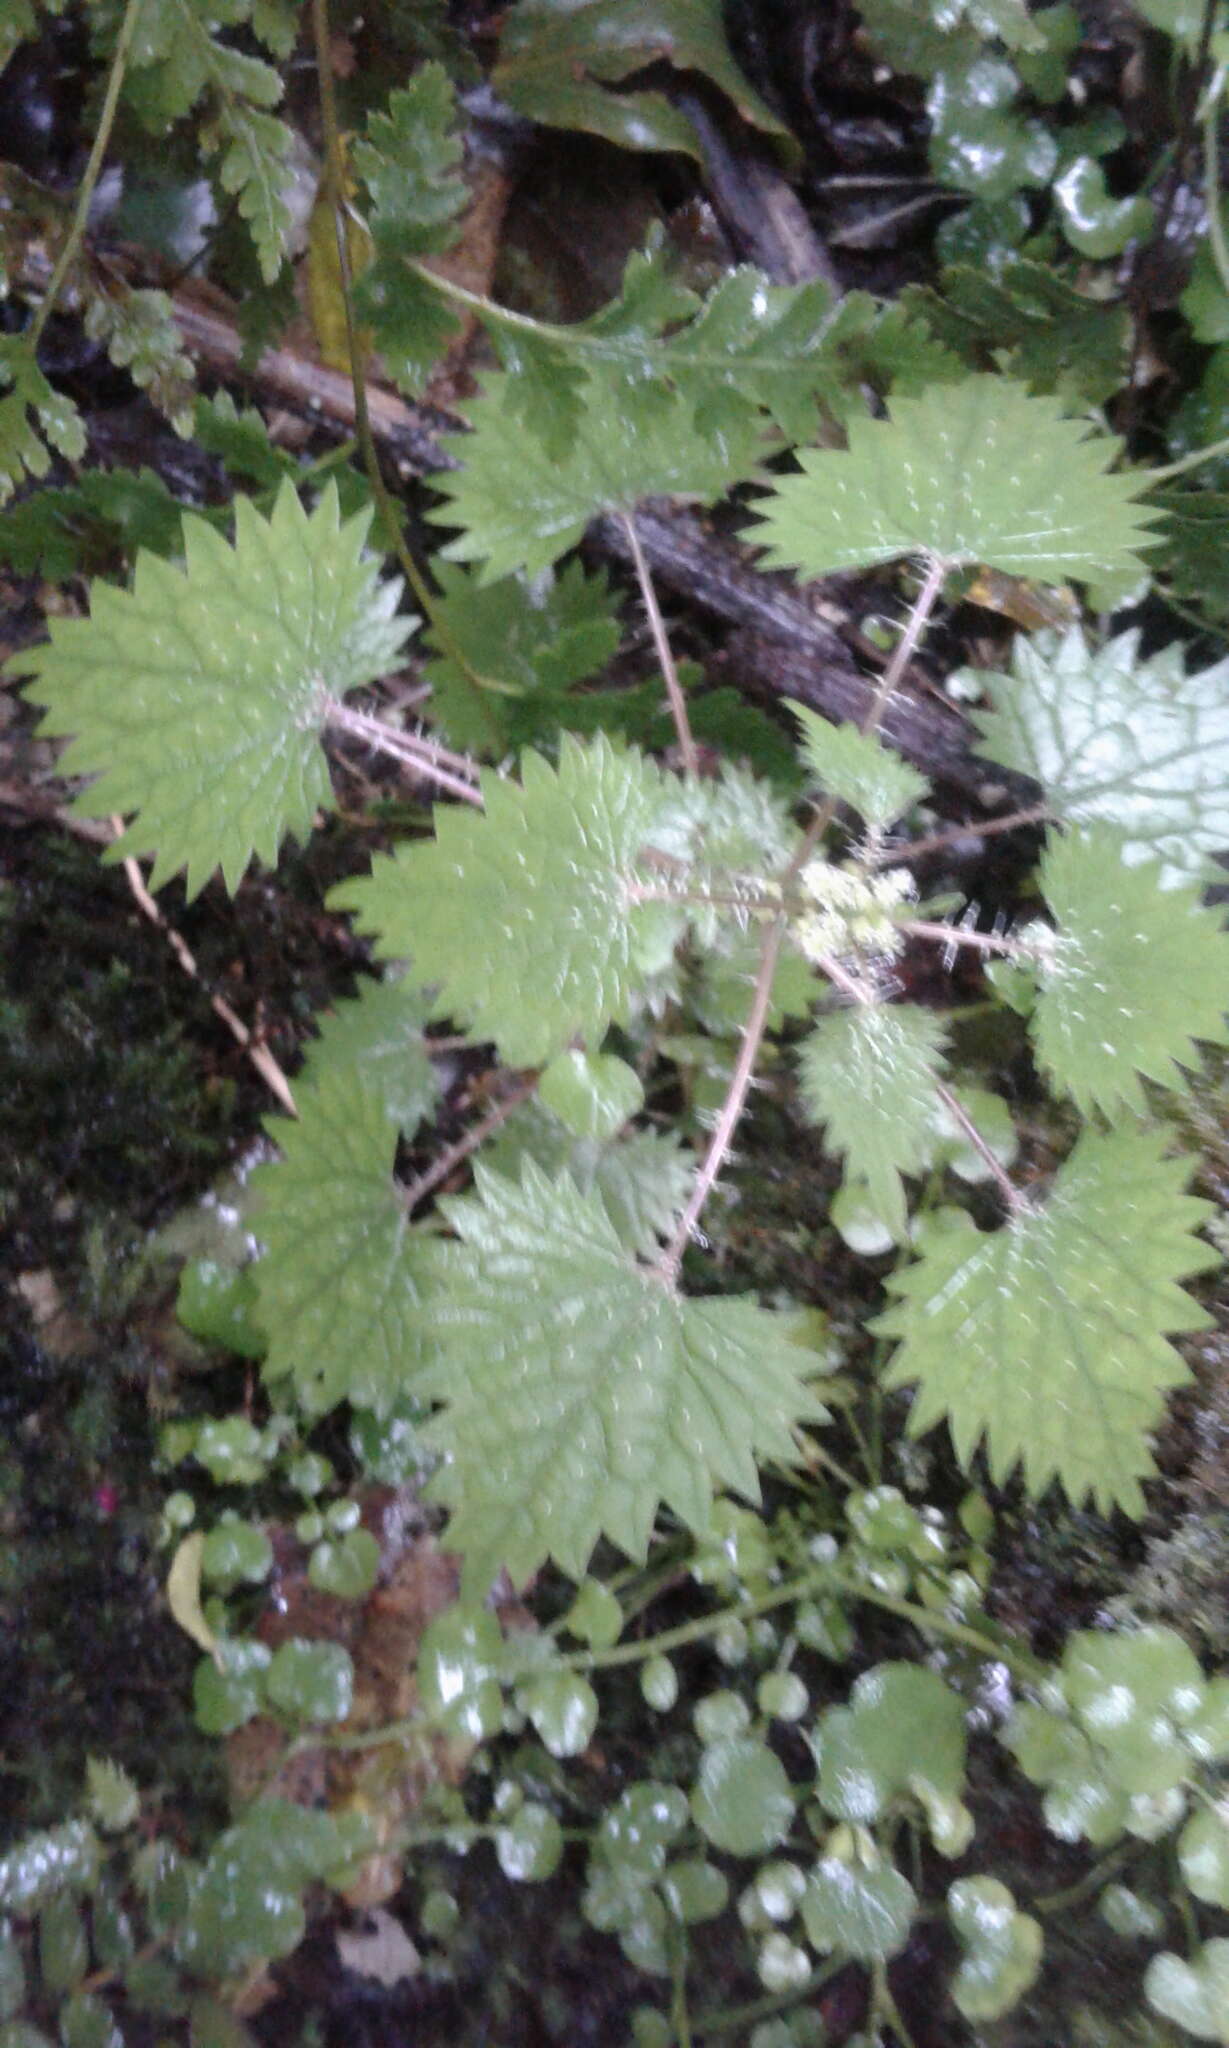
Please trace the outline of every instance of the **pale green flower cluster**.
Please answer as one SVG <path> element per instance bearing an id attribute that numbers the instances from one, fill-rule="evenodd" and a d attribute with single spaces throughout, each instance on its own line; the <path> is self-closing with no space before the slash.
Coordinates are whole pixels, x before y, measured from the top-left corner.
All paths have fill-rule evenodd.
<path id="1" fill-rule="evenodd" d="M 902 868 L 875 874 L 856 867 L 840 866 L 822 859 L 811 862 L 802 871 L 798 881 L 810 905 L 793 924 L 793 938 L 806 957 L 814 961 L 854 956 L 860 959 L 892 960 L 902 952 L 905 940 L 896 920 L 901 907 L 916 896 L 914 877 Z"/>

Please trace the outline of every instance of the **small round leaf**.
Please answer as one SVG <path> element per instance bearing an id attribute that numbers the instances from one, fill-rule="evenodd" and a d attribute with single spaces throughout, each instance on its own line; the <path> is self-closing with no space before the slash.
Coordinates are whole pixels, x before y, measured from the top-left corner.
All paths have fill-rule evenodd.
<path id="1" fill-rule="evenodd" d="M 502 1721 L 503 1701 L 498 1675 L 503 1656 L 503 1641 L 497 1620 L 485 1608 L 474 1611 L 456 1605 L 435 1618 L 424 1632 L 418 1666 L 420 1697 L 425 1710 L 451 1732 L 476 1742 L 497 1733 Z"/>
<path id="2" fill-rule="evenodd" d="M 554 1873 L 562 1856 L 563 1838 L 558 1820 L 544 1805 L 527 1801 L 518 1811 L 508 1826 L 500 1829 L 495 1836 L 496 1854 L 502 1870 L 509 1879 L 520 1881 L 546 1879 Z"/>
<path id="3" fill-rule="evenodd" d="M 702 1755 L 698 1782 L 690 1803 L 694 1820 L 706 1837 L 718 1848 L 739 1856 L 765 1853 L 784 1839 L 793 1821 L 795 1798 L 781 1761 L 765 1745 L 750 1738 L 735 1737 L 707 1745 Z"/>
<path id="4" fill-rule="evenodd" d="M 668 1657 L 658 1654 L 647 1659 L 641 1668 L 640 1689 L 645 1702 L 656 1712 L 667 1712 L 676 1704 L 679 1692 L 679 1682 L 677 1672 Z"/>
<path id="5" fill-rule="evenodd" d="M 682 1859 L 668 1866 L 660 1885 L 667 1905 L 676 1918 L 685 1924 L 697 1924 L 715 1917 L 723 1911 L 728 1901 L 729 1889 L 725 1876 L 716 1866 L 701 1859 Z"/>
<path id="6" fill-rule="evenodd" d="M 580 1755 L 588 1746 L 598 1719 L 598 1701 L 593 1689 L 583 1677 L 567 1670 L 556 1670 L 534 1679 L 518 1688 L 516 1698 L 518 1706 L 527 1714 L 546 1749 L 557 1758 Z"/>
<path id="7" fill-rule="evenodd" d="M 1179 1840 L 1179 1861 L 1186 1884 L 1196 1897 L 1208 1903 L 1229 1909 L 1229 1805 L 1198 1811 L 1186 1825 Z"/>
<path id="8" fill-rule="evenodd" d="M 311 1723 L 344 1721 L 352 1707 L 354 1670 L 348 1653 L 338 1644 L 295 1638 L 280 1646 L 273 1655 L 265 1680 L 268 1701 L 287 1717 Z"/>
<path id="9" fill-rule="evenodd" d="M 362 1599 L 374 1586 L 379 1566 L 379 1546 L 374 1536 L 364 1527 L 350 1529 L 333 1540 L 320 1541 L 312 1551 L 308 1565 L 308 1577 L 311 1584 L 320 1590 L 345 1599 Z"/>
<path id="10" fill-rule="evenodd" d="M 810 1942 L 820 1953 L 841 1953 L 858 1961 L 883 1961 L 899 1951 L 906 1943 L 917 1902 L 911 1885 L 892 1865 L 881 1862 L 869 1868 L 829 1855 L 816 1863 L 802 1900 L 802 1914 Z"/>

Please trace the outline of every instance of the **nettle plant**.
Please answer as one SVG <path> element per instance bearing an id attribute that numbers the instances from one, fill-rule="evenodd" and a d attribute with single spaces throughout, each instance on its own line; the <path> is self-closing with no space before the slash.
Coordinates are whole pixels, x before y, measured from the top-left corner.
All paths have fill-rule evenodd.
<path id="1" fill-rule="evenodd" d="M 738 271 L 698 301 L 651 250 L 631 263 L 621 297 L 578 330 L 545 327 L 437 279 L 422 260 L 447 247 L 463 200 L 448 81 L 429 65 L 353 150 L 372 257 L 353 294 L 355 370 L 367 328 L 402 386 L 417 389 L 464 309 L 484 320 L 504 363 L 469 406 L 430 518 L 447 531 L 433 591 L 409 556 L 373 463 L 373 506 L 343 516 L 331 482 L 311 502 L 286 478 L 267 513 L 240 497 L 231 538 L 188 515 L 177 558 L 141 550 L 129 588 L 95 583 L 87 617 L 57 619 L 25 667 L 87 814 L 128 820 L 106 858 L 152 857 L 152 884 L 239 880 L 332 806 L 326 739 L 353 735 L 441 788 L 431 837 L 412 837 L 332 894 L 389 966 L 325 1027 L 253 1186 L 262 1257 L 243 1277 L 281 1424 L 221 1423 L 179 1443 L 220 1479 L 254 1483 L 324 1414 L 349 1402 L 373 1441 L 409 1412 L 463 1573 L 461 1601 L 426 1632 L 415 1724 L 476 1744 L 529 1725 L 555 1759 L 580 1755 L 597 1725 L 599 1673 L 639 1662 L 645 1704 L 666 1716 L 679 1696 L 673 1653 L 704 1639 L 744 1678 L 695 1702 L 692 1780 L 638 1782 L 590 1830 L 583 1910 L 671 1993 L 635 2017 L 642 2043 L 686 2037 L 688 1929 L 725 1911 L 731 1887 L 763 1987 L 757 2047 L 812 2038 L 812 1994 L 851 1959 L 871 1973 L 871 2027 L 900 2027 L 886 1972 L 920 1914 L 945 1913 L 959 1949 L 951 1996 L 973 2024 L 1007 2012 L 1042 1967 L 1042 1926 L 988 1870 L 966 1793 L 966 1693 L 988 1657 L 1030 1693 L 1003 1730 L 1056 1835 L 1109 1854 L 1087 1882 L 1117 1940 L 1142 1942 L 1151 2008 L 1196 2039 L 1227 2041 L 1229 1678 L 1207 1678 L 1174 1632 L 1079 1633 L 1050 1672 L 981 1614 L 991 1519 L 976 1493 L 948 1520 L 888 1487 L 829 1482 L 833 1355 L 805 1305 L 736 1298 L 707 1288 L 704 1223 L 763 1067 L 796 1073 L 798 1104 L 843 1173 L 831 1215 L 850 1245 L 886 1256 L 883 1386 L 912 1389 L 911 1435 L 946 1421 L 960 1463 L 1138 1517 L 1166 1395 L 1189 1376 L 1170 1339 L 1210 1320 L 1180 1284 L 1218 1263 L 1191 1173 L 1144 1085 L 1183 1091 L 1200 1042 L 1226 1042 L 1229 940 L 1200 894 L 1229 835 L 1227 664 L 1188 675 L 1181 653 L 1082 628 L 1017 635 L 1009 672 L 977 675 L 980 752 L 1041 786 L 1035 908 L 1007 930 L 917 899 L 909 825 L 931 791 L 878 730 L 950 578 L 975 565 L 1040 584 L 1083 583 L 1106 608 L 1140 582 L 1154 514 L 1113 438 L 1007 376 L 974 374 L 898 312 Z M 910 613 L 860 729 L 796 706 L 797 768 L 772 775 L 700 747 L 639 543 L 636 507 L 653 495 L 710 501 L 753 482 L 749 540 L 802 579 L 897 563 L 918 579 Z M 86 1820 L 63 1855 L 44 1837 L 0 1864 L 0 1898 L 19 1919 L 43 1915 L 43 1993 L 86 2001 L 79 2039 L 103 2039 L 107 1988 L 159 1947 L 167 2011 L 188 2010 L 197 1978 L 233 1976 L 298 1941 L 306 1878 L 346 1883 L 374 1840 L 258 1800 L 208 1860 L 166 1873 L 135 1845 L 125 1883 L 147 1926 L 93 1967 L 81 1909 L 105 1861 Z M 217 1595 L 262 1581 L 272 1561 L 264 1533 L 232 1514 L 177 1553 L 176 1610 L 208 1646 L 196 1707 L 219 1735 L 268 1713 L 297 1741 L 344 1740 L 354 1674 L 338 1644 L 266 1646 Z M 949 965 L 967 948 L 984 960 L 988 1001 L 1018 1015 L 1066 1150 L 1020 1176 L 1012 1106 L 960 1063 L 945 1010 L 904 993 L 905 951 Z M 663 760 L 628 736 L 653 727 L 642 693 L 577 689 L 606 665 L 620 635 L 607 583 L 564 561 L 597 513 L 623 521 L 648 613 L 674 745 Z M 510 1877 L 548 1876 L 565 1844 L 557 1811 L 514 1769 L 397 1833 L 397 1842 L 492 1840 Z M 489 1114 L 411 1181 L 397 1161 L 430 1126 L 439 1092 L 431 1029 L 440 1021 L 499 1061 Z M 419 736 L 353 701 L 397 667 L 415 625 L 369 547 L 374 509 L 424 608 L 440 737 Z M 858 1604 L 910 1620 L 949 1653 L 947 1669 L 879 1663 L 820 1714 L 797 1664 L 845 1661 Z M 314 1505 L 324 1479 L 311 1463 L 292 1465 L 319 1584 L 361 1597 L 379 1565 L 353 1504 Z M 625 1640 L 659 1551 L 725 1602 L 659 1637 Z M 558 1625 L 506 1635 L 483 1601 L 501 1569 L 522 1587 L 549 1564 L 580 1586 Z M 795 1474 L 805 1507 L 762 1518 L 762 1468 Z M 26 1949 L 8 1932 L 4 2010 L 22 2010 Z M 1153 1870 L 1182 1874 L 1183 1923 L 1150 1898 Z M 649 1575 L 590 1575 L 603 1540 Z M 977 1222 L 951 1195 L 951 1165 L 983 1190 Z M 961 1866 L 927 1906 L 937 1857 Z M 882 417 L 868 416 L 865 386 L 891 387 Z M 821 412 L 846 444 L 813 448 Z M 181 1494 L 169 1522 L 178 1537 L 196 1510 Z"/>

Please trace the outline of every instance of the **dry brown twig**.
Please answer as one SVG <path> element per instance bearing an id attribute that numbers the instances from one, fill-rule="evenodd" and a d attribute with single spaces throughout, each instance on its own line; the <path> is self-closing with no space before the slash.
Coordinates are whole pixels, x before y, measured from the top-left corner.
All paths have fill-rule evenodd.
<path id="1" fill-rule="evenodd" d="M 149 890 L 136 858 L 126 857 L 122 863 L 131 893 L 141 913 L 160 930 L 184 973 L 204 990 L 215 1013 L 243 1051 L 268 1088 L 291 1117 L 297 1118 L 298 1112 L 289 1081 L 269 1049 L 255 1037 L 224 998 L 208 989 L 201 976 L 196 960 L 183 937 L 164 915 Z M 112 843 L 121 837 L 124 829 L 123 820 L 115 815 L 110 820 L 110 839 Z"/>

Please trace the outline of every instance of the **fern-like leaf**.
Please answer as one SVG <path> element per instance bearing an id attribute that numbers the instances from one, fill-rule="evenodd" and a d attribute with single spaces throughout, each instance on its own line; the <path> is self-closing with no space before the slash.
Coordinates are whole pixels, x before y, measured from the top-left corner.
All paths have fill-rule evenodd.
<path id="1" fill-rule="evenodd" d="M 148 126 L 160 131 L 187 114 L 208 93 L 212 109 L 199 134 L 206 150 L 217 155 L 217 175 L 223 191 L 237 199 L 239 213 L 249 227 L 262 276 L 269 285 L 277 278 L 285 256 L 291 218 L 285 195 L 292 178 L 294 136 L 288 125 L 270 111 L 283 97 L 279 72 L 264 60 L 220 40 L 217 33 L 219 12 L 228 26 L 253 16 L 252 0 L 230 0 L 223 11 L 209 5 L 207 0 L 145 0 L 132 44 L 126 94 Z M 284 46 L 284 19 L 266 5 L 257 31 L 270 47 Z"/>
<path id="2" fill-rule="evenodd" d="M 1141 1112 L 1147 1107 L 1139 1075 L 1172 1087 L 1186 1085 L 1176 1062 L 1197 1063 L 1193 1040 L 1222 1044 L 1229 1040 L 1229 941 L 1220 912 L 1203 908 L 1193 888 L 1162 889 L 1156 864 L 1127 865 L 1121 835 L 1104 825 L 1054 838 L 1043 857 L 1038 881 L 1057 922 L 1057 934 L 1042 931 L 1037 955 L 1039 990 L 1031 1022 L 1038 1059 L 1056 1088 L 1069 1093 L 1085 1116 L 1098 1109 L 1111 1118 L 1124 1108 Z"/>
<path id="3" fill-rule="evenodd" d="M 1066 632 L 1015 636 L 1011 673 L 962 671 L 993 702 L 994 710 L 973 713 L 985 756 L 1039 781 L 1056 816 L 1081 824 L 1098 820 L 1121 829 L 1132 862 L 1151 854 L 1163 862 L 1165 883 L 1213 877 L 1212 856 L 1229 847 L 1229 660 L 1188 675 L 1179 643 L 1141 660 L 1138 631 L 1128 631 L 1094 650 L 1077 624 Z"/>
<path id="4" fill-rule="evenodd" d="M 639 856 L 663 805 L 661 777 L 638 754 L 620 754 L 602 737 L 586 747 L 565 737 L 557 771 L 534 753 L 524 755 L 520 785 L 491 773 L 482 778 L 485 813 L 439 807 L 434 841 L 407 845 L 376 861 L 369 879 L 341 884 L 329 900 L 358 912 L 361 928 L 378 933 L 381 953 L 411 959 L 418 981 L 442 984 L 436 1013 L 464 1018 L 476 1038 L 495 1040 L 505 1061 L 518 1066 L 541 1065 L 578 1038 L 597 1050 L 610 1021 L 626 1019 L 643 978 L 637 955 L 660 921 L 661 906 L 630 901 Z"/>
<path id="5" fill-rule="evenodd" d="M 424 1308 L 429 1249 L 414 1236 L 392 1173 L 397 1141 L 383 1089 L 366 1084 L 357 1066 L 343 1066 L 325 1075 L 302 1095 L 300 1121 L 270 1120 L 269 1128 L 282 1150 L 283 1160 L 260 1167 L 251 1179 L 264 1255 L 257 1265 L 258 1319 L 269 1334 L 264 1372 L 271 1381 L 292 1383 L 299 1401 L 311 1413 L 320 1413 L 345 1400 L 384 1412 L 436 1355 Z"/>
<path id="6" fill-rule="evenodd" d="M 111 360 L 126 371 L 181 435 L 188 436 L 192 431 L 195 407 L 194 367 L 172 317 L 172 302 L 165 292 L 148 289 L 132 289 L 109 281 L 106 288 L 95 291 L 87 300 L 85 327 L 91 338 L 104 342 Z"/>
<path id="7" fill-rule="evenodd" d="M 0 504 L 10 496 L 26 475 L 40 479 L 50 468 L 52 448 L 75 462 L 85 453 L 85 426 L 73 402 L 55 391 L 38 366 L 30 346 L 20 337 L 0 338 Z"/>
<path id="8" fill-rule="evenodd" d="M 752 535 L 765 545 L 770 565 L 794 567 L 807 578 L 917 555 L 951 566 L 978 563 L 1042 582 L 1106 577 L 1139 568 L 1138 548 L 1148 544 L 1147 527 L 1159 514 L 1134 502 L 1148 480 L 1143 475 L 1110 473 L 1120 443 L 1091 433 L 1086 422 L 1065 418 L 1056 399 L 1033 395 L 1011 379 L 986 374 L 890 401 L 887 420 L 852 419 L 847 450 L 801 451 L 801 474 L 782 477 L 773 495 L 755 502 L 763 520 Z"/>
<path id="9" fill-rule="evenodd" d="M 943 1069 L 942 1050 L 945 1034 L 941 1021 L 930 1012 L 915 1005 L 859 1004 L 822 1018 L 798 1050 L 802 1099 L 813 1121 L 826 1126 L 828 1147 L 845 1155 L 848 1173 L 865 1181 L 871 1206 L 898 1238 L 904 1235 L 907 1215 L 901 1176 L 921 1172 L 932 1154 L 936 1086 Z"/>
<path id="10" fill-rule="evenodd" d="M 374 261 L 359 281 L 357 299 L 360 317 L 369 326 L 390 374 L 407 390 L 418 394 L 458 328 L 458 319 L 407 261 L 442 252 L 454 243 L 470 195 L 461 176 L 462 144 L 456 121 L 455 91 L 441 64 L 423 64 L 406 89 L 392 93 L 386 113 L 374 114 L 353 153 L 354 169 L 366 187 Z"/>
<path id="11" fill-rule="evenodd" d="M 374 679 L 393 664 L 412 623 L 395 615 L 400 584 L 378 584 L 376 567 L 362 553 L 370 512 L 341 523 L 332 484 L 310 516 L 286 482 L 268 519 L 240 497 L 233 548 L 204 519 L 184 518 L 184 567 L 141 553 L 131 591 L 95 583 L 89 619 L 51 620 L 49 645 L 21 659 L 37 680 L 30 694 L 47 710 L 46 732 L 75 737 L 64 758 L 67 772 L 100 777 L 76 802 L 84 815 L 136 814 L 108 857 L 154 853 L 154 887 L 184 868 L 193 895 L 219 866 L 233 891 L 253 855 L 272 862 L 285 833 L 306 834 L 317 809 L 333 801 L 320 737 L 330 701 Z"/>
<path id="12" fill-rule="evenodd" d="M 442 1347 L 440 1365 L 422 1384 L 447 1404 L 429 1433 L 448 1458 L 432 1489 L 454 1509 L 448 1540 L 466 1553 L 475 1581 L 503 1563 L 519 1582 L 550 1556 L 575 1577 L 582 1577 L 598 1537 L 604 1533 L 633 1557 L 643 1558 L 658 1506 L 664 1501 L 692 1529 L 706 1526 L 714 1488 L 730 1487 L 757 1501 L 756 1456 L 794 1459 L 793 1423 L 825 1414 L 803 1383 L 808 1360 L 771 1315 L 744 1299 L 685 1300 L 624 1251 L 597 1194 L 583 1195 L 565 1174 L 554 1184 L 526 1160 L 519 1187 L 479 1167 L 477 1196 L 444 1204 L 462 1242 L 441 1249 L 435 1321 Z"/>
<path id="13" fill-rule="evenodd" d="M 1035 1498 L 1056 1478 L 1076 1505 L 1090 1495 L 1105 1512 L 1117 1504 L 1134 1516 L 1143 1512 L 1141 1481 L 1153 1468 L 1146 1438 L 1158 1420 L 1165 1392 L 1187 1378 L 1187 1369 L 1165 1336 L 1204 1328 L 1211 1320 L 1176 1283 L 1217 1263 L 1218 1253 L 1192 1236 L 1211 1209 L 1183 1194 L 1191 1162 L 1163 1157 L 1168 1135 L 1125 1128 L 1108 1135 L 1086 1132 L 1056 1176 L 1044 1206 L 1023 1210 L 994 1234 L 959 1232 L 929 1238 L 922 1258 L 889 1276 L 886 1285 L 900 1299 L 873 1327 L 902 1341 L 887 1373 L 890 1387 L 919 1382 L 908 1430 L 916 1436 L 947 1416 L 958 1454 L 966 1465 L 984 1436 L 992 1474 L 1001 1483 L 1018 1462 Z"/>

